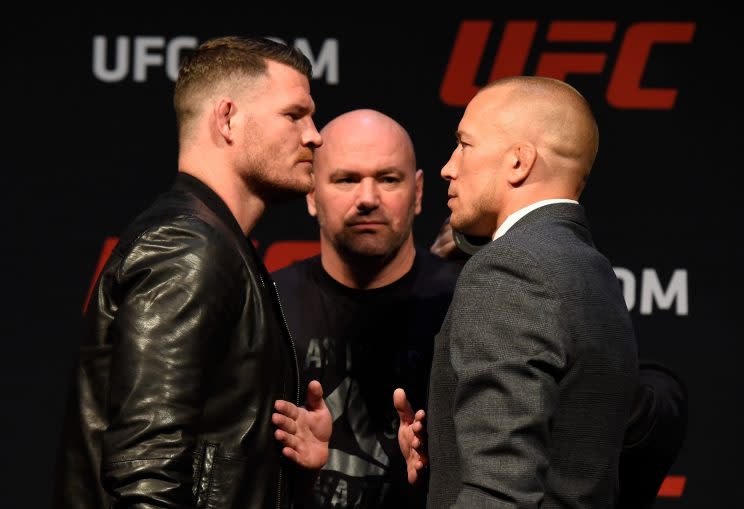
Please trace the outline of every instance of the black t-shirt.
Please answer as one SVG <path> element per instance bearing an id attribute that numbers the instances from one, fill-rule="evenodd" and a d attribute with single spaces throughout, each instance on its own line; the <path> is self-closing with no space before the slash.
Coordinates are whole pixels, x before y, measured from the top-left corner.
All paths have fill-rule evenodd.
<path id="1" fill-rule="evenodd" d="M 412 269 L 400 279 L 385 287 L 369 290 L 351 289 L 337 282 L 324 271 L 318 256 L 299 262 L 272 274 L 278 286 L 289 329 L 296 345 L 301 376 L 302 402 L 309 380 L 317 379 L 322 383 L 325 399 L 334 419 L 329 458 L 315 485 L 311 507 L 338 508 L 424 507 L 426 486 L 411 487 L 407 484 L 405 463 L 397 443 L 398 418 L 392 402 L 393 389 L 403 387 L 414 409 L 425 408 L 433 344 L 449 305 L 460 266 L 437 257 L 422 249 L 418 249 Z"/>

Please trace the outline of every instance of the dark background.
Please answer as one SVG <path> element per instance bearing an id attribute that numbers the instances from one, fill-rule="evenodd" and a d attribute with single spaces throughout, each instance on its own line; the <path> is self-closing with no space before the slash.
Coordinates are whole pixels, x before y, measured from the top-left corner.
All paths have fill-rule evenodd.
<path id="1" fill-rule="evenodd" d="M 363 107 L 379 109 L 398 120 L 411 132 L 425 176 L 424 210 L 414 226 L 418 244 L 430 245 L 447 213 L 445 183 L 438 174 L 454 146 L 454 131 L 465 108 L 443 103 L 440 88 L 462 21 L 485 20 L 493 24 L 475 84 L 485 85 L 507 21 L 534 20 L 538 26 L 523 73 L 532 75 L 545 52 L 606 53 L 602 72 L 565 77 L 589 99 L 600 124 L 600 153 L 582 200 L 591 222 L 597 244 L 616 268 L 628 269 L 636 283 L 631 311 L 643 355 L 674 368 L 687 383 L 690 396 L 690 420 L 686 443 L 670 474 L 687 479 L 681 496 L 659 499 L 659 508 L 735 507 L 741 467 L 741 394 L 742 287 L 741 198 L 741 83 L 732 76 L 741 62 L 736 42 L 740 23 L 727 15 L 651 13 L 643 15 L 546 15 L 543 10 L 504 16 L 497 8 L 474 15 L 453 14 L 431 21 L 369 15 L 345 18 L 287 12 L 261 16 L 244 7 L 233 6 L 221 15 L 179 11 L 164 15 L 95 11 L 40 16 L 33 12 L 3 17 L 4 48 L 2 53 L 4 208 L 2 216 L 4 300 L 0 422 L 3 430 L 1 507 L 49 507 L 63 406 L 78 339 L 81 311 L 105 238 L 117 236 L 126 224 L 173 180 L 176 170 L 176 132 L 171 100 L 173 84 L 162 65 L 148 66 L 146 81 L 134 81 L 131 51 L 129 72 L 118 82 L 103 82 L 93 73 L 93 39 L 102 35 L 108 44 L 107 66 L 114 67 L 116 37 L 128 36 L 130 50 L 138 37 L 163 37 L 166 47 L 150 52 L 165 56 L 168 42 L 178 37 L 208 38 L 228 34 L 277 36 L 290 43 L 305 38 L 316 57 L 330 38 L 337 41 L 338 84 L 327 83 L 327 74 L 311 81 L 318 128 L 343 111 Z M 689 42 L 655 44 L 644 66 L 640 87 L 678 90 L 672 108 L 618 108 L 607 101 L 607 91 L 624 37 L 637 23 L 693 23 L 695 33 Z M 317 227 L 305 210 L 304 199 L 271 207 L 252 234 L 261 251 L 281 240 L 317 240 Z M 609 42 L 548 42 L 550 23 L 563 20 L 614 22 L 614 34 Z M 653 299 L 650 314 L 639 311 L 643 289 L 657 276 L 661 290 L 668 290 L 672 276 L 687 278 L 670 304 Z M 683 292 L 687 299 L 687 312 L 677 310 Z"/>

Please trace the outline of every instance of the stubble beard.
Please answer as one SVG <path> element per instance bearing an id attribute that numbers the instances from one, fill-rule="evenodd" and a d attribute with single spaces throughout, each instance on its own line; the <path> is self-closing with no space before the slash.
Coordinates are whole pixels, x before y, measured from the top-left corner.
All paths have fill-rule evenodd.
<path id="1" fill-rule="evenodd" d="M 312 190 L 313 182 L 312 175 L 297 167 L 297 163 L 293 162 L 290 167 L 279 167 L 276 161 L 284 160 L 281 153 L 276 147 L 266 144 L 257 126 L 254 126 L 254 130 L 248 135 L 246 146 L 263 147 L 263 149 L 253 153 L 248 158 L 247 165 L 248 171 L 242 175 L 247 187 L 264 200 L 268 202 L 280 202 L 295 199 L 306 194 Z M 312 159 L 312 150 L 307 155 Z"/>
<path id="2" fill-rule="evenodd" d="M 282 169 L 273 167 L 269 164 L 256 161 L 252 169 L 244 178 L 249 188 L 254 190 L 257 195 L 270 202 L 278 202 L 290 200 L 303 196 L 312 190 L 313 185 L 311 175 L 299 174 L 300 170 L 294 167 L 290 169 Z"/>
<path id="3" fill-rule="evenodd" d="M 383 265 L 396 256 L 412 232 L 413 210 L 411 210 L 408 224 L 398 232 L 390 229 L 380 233 L 357 233 L 345 228 L 340 232 L 332 236 L 332 243 L 338 254 L 350 264 L 375 265 Z"/>
<path id="4" fill-rule="evenodd" d="M 491 227 L 491 220 L 490 216 L 481 205 L 477 201 L 469 210 L 463 211 L 461 205 L 459 214 L 452 210 L 450 217 L 450 224 L 452 228 L 466 235 L 487 237 L 492 235 L 495 230 L 495 226 Z"/>

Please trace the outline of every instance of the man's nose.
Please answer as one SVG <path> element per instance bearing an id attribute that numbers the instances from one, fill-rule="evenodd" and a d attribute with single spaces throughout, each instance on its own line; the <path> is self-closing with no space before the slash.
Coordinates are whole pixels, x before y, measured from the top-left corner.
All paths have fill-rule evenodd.
<path id="1" fill-rule="evenodd" d="M 457 147 L 453 152 L 449 160 L 443 167 L 440 172 L 442 178 L 448 181 L 452 180 L 456 175 L 456 161 Z"/>
<path id="2" fill-rule="evenodd" d="M 360 181 L 357 190 L 357 201 L 356 205 L 359 210 L 371 210 L 376 208 L 379 206 L 380 200 L 379 191 L 377 183 L 373 178 L 365 178 Z"/>
<path id="3" fill-rule="evenodd" d="M 302 142 L 304 146 L 312 146 L 316 148 L 321 146 L 323 142 L 322 138 L 315 125 L 312 118 L 308 118 L 308 122 L 303 131 Z"/>

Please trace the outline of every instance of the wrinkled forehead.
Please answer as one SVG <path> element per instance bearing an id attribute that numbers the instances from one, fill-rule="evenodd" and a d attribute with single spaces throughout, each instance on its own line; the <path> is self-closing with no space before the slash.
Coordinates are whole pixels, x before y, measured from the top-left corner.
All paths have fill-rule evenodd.
<path id="1" fill-rule="evenodd" d="M 387 140 L 369 144 L 366 140 L 354 139 L 345 140 L 339 139 L 332 140 L 327 144 L 324 138 L 324 144 L 315 151 L 315 170 L 318 175 L 326 175 L 337 170 L 356 174 L 360 176 L 372 176 L 388 172 L 412 176 L 416 170 L 412 152 L 404 145 Z"/>
<path id="2" fill-rule="evenodd" d="M 357 126 L 353 128 L 345 124 L 338 124 L 321 132 L 324 140 L 323 145 L 316 150 L 316 166 L 322 172 L 327 169 L 341 168 L 362 170 L 369 172 L 382 168 L 394 168 L 404 172 L 415 172 L 415 157 L 412 144 L 407 134 L 390 126 Z"/>

